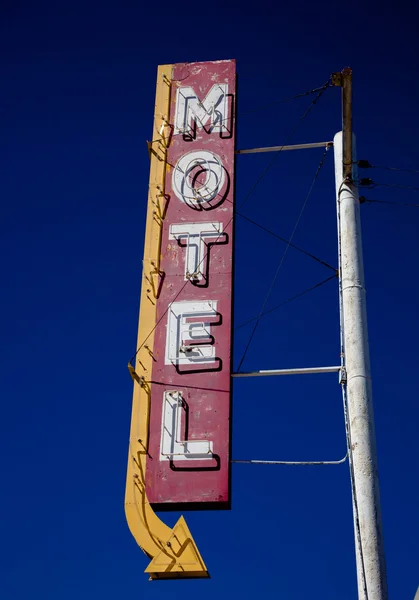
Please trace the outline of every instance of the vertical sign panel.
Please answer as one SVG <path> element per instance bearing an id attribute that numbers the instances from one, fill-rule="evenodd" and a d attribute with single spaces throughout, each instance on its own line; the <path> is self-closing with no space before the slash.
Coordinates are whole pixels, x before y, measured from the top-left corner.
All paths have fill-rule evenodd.
<path id="1" fill-rule="evenodd" d="M 150 407 L 149 438 L 146 474 L 146 488 L 148 500 L 157 507 L 175 508 L 184 504 L 229 506 L 231 329 L 232 293 L 234 171 L 235 146 L 234 131 L 235 84 L 236 77 L 234 60 L 174 65 L 172 72 L 170 108 L 166 158 L 167 162 L 164 196 L 155 217 L 161 224 L 161 255 L 157 291 Z"/>

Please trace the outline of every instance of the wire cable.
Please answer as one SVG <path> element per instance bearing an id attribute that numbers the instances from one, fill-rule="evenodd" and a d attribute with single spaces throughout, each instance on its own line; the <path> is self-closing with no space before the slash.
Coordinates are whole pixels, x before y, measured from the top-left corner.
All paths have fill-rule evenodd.
<path id="1" fill-rule="evenodd" d="M 248 320 L 235 327 L 235 331 L 254 321 L 282 307 L 318 288 L 322 286 L 328 282 L 334 279 L 339 275 L 336 269 L 335 274 L 322 281 L 311 287 L 291 297 L 272 308 L 262 313 L 261 315 Z"/>
<path id="2" fill-rule="evenodd" d="M 369 161 L 365 160 L 359 160 L 355 162 L 359 167 L 363 169 L 374 168 L 384 170 L 410 173 L 419 174 L 419 170 L 412 169 L 408 169 L 378 165 L 374 165 L 369 163 Z"/>
<path id="3" fill-rule="evenodd" d="M 286 247 L 279 263 L 271 285 L 267 295 L 264 301 L 260 312 L 246 346 L 237 370 L 239 372 L 255 334 L 263 312 L 273 290 L 277 278 L 286 257 L 296 231 L 300 222 L 306 206 L 309 199 L 315 183 L 319 175 L 325 161 L 328 150 L 327 147 L 318 166 L 314 177 L 301 209 L 293 230 L 289 239 Z"/>
<path id="4" fill-rule="evenodd" d="M 319 92 L 323 90 L 327 87 L 331 86 L 330 78 L 323 86 L 318 87 L 302 93 L 297 94 L 291 97 L 283 99 L 261 106 L 257 108 L 242 112 L 238 113 L 239 116 L 251 113 L 260 111 L 270 107 L 296 99 L 303 97 Z"/>
<path id="5" fill-rule="evenodd" d="M 360 199 L 360 203 L 363 204 L 384 204 L 400 206 L 405 206 L 419 208 L 419 204 L 393 201 L 367 199 L 361 195 Z"/>
<path id="6" fill-rule="evenodd" d="M 383 187 L 395 188 L 402 189 L 407 189 L 415 191 L 419 191 L 419 187 L 409 186 L 398 184 L 377 183 L 376 186 Z"/>
<path id="7" fill-rule="evenodd" d="M 415 191 L 419 191 L 419 187 L 409 186 L 404 185 L 400 184 L 380 183 L 375 182 L 370 178 L 363 178 L 352 182 L 359 187 L 367 187 L 370 189 L 377 187 L 386 187 L 391 188 L 406 189 Z"/>
<path id="8" fill-rule="evenodd" d="M 242 213 L 236 210 L 236 215 L 251 223 L 257 227 L 283 242 L 288 244 L 288 240 L 280 236 L 274 232 L 257 222 L 248 217 Z M 326 267 L 336 272 L 336 269 L 326 262 L 305 250 L 296 245 L 291 243 L 290 246 L 294 249 L 300 252 Z"/>
<path id="9" fill-rule="evenodd" d="M 297 124 L 288 136 L 285 141 L 283 145 L 275 152 L 271 161 L 263 171 L 252 187 L 247 195 L 239 206 L 239 210 L 242 208 L 254 191 L 270 169 L 281 153 L 282 149 L 290 142 L 293 136 L 296 132 L 309 113 L 328 87 L 330 82 L 328 81 L 320 90 L 315 98 L 310 105 L 305 111 L 300 119 Z"/>

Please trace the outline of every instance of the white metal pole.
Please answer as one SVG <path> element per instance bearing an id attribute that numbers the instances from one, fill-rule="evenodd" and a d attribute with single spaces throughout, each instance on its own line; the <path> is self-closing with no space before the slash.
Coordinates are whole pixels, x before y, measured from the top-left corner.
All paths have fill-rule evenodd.
<path id="1" fill-rule="evenodd" d="M 344 180 L 343 171 L 343 146 L 342 133 L 338 133 L 334 139 L 335 172 L 340 249 L 339 263 L 340 270 L 343 318 L 344 360 L 347 378 L 347 402 L 350 443 L 349 453 L 353 498 L 358 586 L 359 600 L 388 600 L 385 560 L 382 530 L 373 410 L 366 312 L 366 296 L 364 281 L 359 202 L 358 190 L 350 178 Z M 354 158 L 355 139 L 352 152 Z"/>

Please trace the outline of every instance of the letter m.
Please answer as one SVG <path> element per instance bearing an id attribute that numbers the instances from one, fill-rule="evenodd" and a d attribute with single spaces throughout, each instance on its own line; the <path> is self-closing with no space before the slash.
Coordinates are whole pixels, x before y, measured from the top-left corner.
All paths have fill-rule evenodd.
<path id="1" fill-rule="evenodd" d="M 208 93 L 206 97 L 201 101 L 192 87 L 181 87 L 177 89 L 174 133 L 191 134 L 194 128 L 203 128 L 207 133 L 228 131 L 227 125 L 228 113 L 228 84 L 215 84 Z"/>

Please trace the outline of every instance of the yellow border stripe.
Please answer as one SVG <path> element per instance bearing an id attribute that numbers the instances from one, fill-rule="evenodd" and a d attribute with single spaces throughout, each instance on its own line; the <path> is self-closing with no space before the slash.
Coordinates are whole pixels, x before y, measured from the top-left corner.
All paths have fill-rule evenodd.
<path id="1" fill-rule="evenodd" d="M 149 433 L 150 398 L 151 391 L 150 384 L 153 363 L 154 333 L 149 335 L 156 322 L 156 298 L 159 282 L 162 218 L 161 206 L 164 205 L 164 185 L 166 170 L 166 152 L 165 143 L 169 117 L 172 70 L 172 65 L 163 65 L 158 68 L 153 134 L 153 141 L 150 146 L 150 175 L 146 227 L 140 310 L 137 344 L 138 351 L 132 372 L 134 383 L 125 501 L 125 511 L 128 525 L 138 544 L 149 557 L 153 559 L 146 570 L 152 579 L 188 577 L 208 577 L 208 572 L 182 516 L 172 530 L 158 518 L 148 502 L 145 486 L 146 463 Z M 146 343 L 140 348 L 146 338 Z"/>

